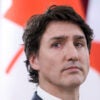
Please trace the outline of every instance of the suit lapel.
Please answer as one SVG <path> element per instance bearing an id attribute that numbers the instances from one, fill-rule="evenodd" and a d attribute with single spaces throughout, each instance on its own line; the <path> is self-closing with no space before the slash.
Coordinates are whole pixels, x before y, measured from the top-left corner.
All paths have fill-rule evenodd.
<path id="1" fill-rule="evenodd" d="M 44 100 L 40 98 L 37 94 L 37 92 L 35 92 L 33 97 L 32 100 Z"/>

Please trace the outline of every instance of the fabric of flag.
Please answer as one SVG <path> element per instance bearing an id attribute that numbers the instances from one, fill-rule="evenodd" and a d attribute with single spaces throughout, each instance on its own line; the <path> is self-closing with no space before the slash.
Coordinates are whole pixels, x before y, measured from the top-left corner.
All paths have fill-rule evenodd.
<path id="1" fill-rule="evenodd" d="M 80 100 L 100 100 L 100 92 L 99 94 L 100 88 L 100 60 L 99 62 L 100 56 L 100 30 L 99 25 L 100 27 L 100 22 L 99 17 L 100 19 L 100 14 L 99 9 L 100 11 L 100 5 L 99 7 L 100 1 L 98 0 L 50 0 L 0 0 L 0 100 L 31 100 L 32 97 L 35 90 L 35 87 L 33 83 L 29 83 L 28 79 L 29 79 L 28 73 L 25 66 L 24 61 L 26 59 L 24 53 L 22 43 L 23 45 L 22 38 L 23 32 L 23 28 L 27 20 L 31 15 L 35 14 L 39 14 L 45 11 L 46 8 L 53 4 L 62 5 L 69 5 L 73 7 L 86 21 L 92 28 L 95 34 L 90 56 L 91 62 L 90 71 L 86 81 L 81 87 L 80 92 Z"/>

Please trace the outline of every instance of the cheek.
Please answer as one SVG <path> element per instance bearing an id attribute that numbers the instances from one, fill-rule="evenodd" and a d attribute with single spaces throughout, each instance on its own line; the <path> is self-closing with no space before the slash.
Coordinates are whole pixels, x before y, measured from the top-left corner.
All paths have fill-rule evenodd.
<path id="1" fill-rule="evenodd" d="M 83 70 L 84 69 L 86 73 L 88 73 L 90 64 L 89 53 L 88 51 L 84 51 L 86 52 L 80 55 L 81 56 L 80 59 L 81 57 L 81 62 L 83 66 Z"/>
<path id="2" fill-rule="evenodd" d="M 39 55 L 39 64 L 40 68 L 39 71 L 40 69 L 43 73 L 47 73 L 48 75 L 48 71 L 50 75 L 50 73 L 54 74 L 55 71 L 56 73 L 60 71 L 62 63 L 62 57 L 63 57 L 61 52 L 57 52 L 56 50 L 56 52 L 45 48 L 46 49 L 42 48 Z"/>
<path id="3" fill-rule="evenodd" d="M 85 48 L 79 52 L 79 54 L 80 58 L 83 63 L 89 64 L 89 53 L 88 49 Z"/>
<path id="4" fill-rule="evenodd" d="M 47 52 L 43 53 L 42 53 L 39 58 L 39 64 L 41 67 L 41 71 L 43 69 L 44 70 L 48 70 L 49 71 L 53 69 L 54 67 L 55 69 L 55 66 L 57 63 L 56 64 L 57 60 L 54 56 L 53 54 L 49 53 L 45 53 Z"/>
<path id="5" fill-rule="evenodd" d="M 88 50 L 84 55 L 84 60 L 89 67 L 90 64 L 89 54 Z"/>
<path id="6" fill-rule="evenodd" d="M 47 58 L 49 57 L 43 57 L 42 61 L 41 59 L 40 68 L 40 72 L 41 76 L 46 78 L 50 80 L 53 80 L 54 82 L 55 78 L 58 79 L 60 67 L 59 66 L 56 62 L 56 60 L 51 57 Z"/>

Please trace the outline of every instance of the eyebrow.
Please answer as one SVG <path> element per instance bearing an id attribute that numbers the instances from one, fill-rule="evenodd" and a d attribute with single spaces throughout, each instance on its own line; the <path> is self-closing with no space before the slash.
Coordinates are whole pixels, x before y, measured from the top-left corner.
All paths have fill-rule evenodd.
<path id="1" fill-rule="evenodd" d="M 64 40 L 68 38 L 68 36 L 60 35 L 62 36 L 56 36 L 50 39 L 50 41 L 55 40 Z"/>
<path id="2" fill-rule="evenodd" d="M 74 39 L 80 39 L 78 40 L 82 39 L 86 40 L 85 36 L 83 35 L 76 35 L 75 34 Z"/>
<path id="3" fill-rule="evenodd" d="M 67 40 L 68 38 L 68 36 L 62 35 L 60 36 L 56 36 L 50 39 L 50 41 L 57 40 Z M 80 40 L 82 40 L 80 39 L 85 40 L 86 39 L 84 35 L 76 35 L 72 38 Z"/>

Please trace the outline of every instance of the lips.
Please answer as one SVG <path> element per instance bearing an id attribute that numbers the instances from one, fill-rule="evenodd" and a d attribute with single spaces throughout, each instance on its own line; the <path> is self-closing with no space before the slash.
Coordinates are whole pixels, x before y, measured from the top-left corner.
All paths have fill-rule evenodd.
<path id="1" fill-rule="evenodd" d="M 76 66 L 71 66 L 64 68 L 63 71 L 75 72 L 82 71 L 82 69 L 80 67 Z"/>
<path id="2" fill-rule="evenodd" d="M 75 69 L 79 69 L 80 71 L 80 68 L 76 66 L 73 66 L 66 68 L 66 70 Z"/>

